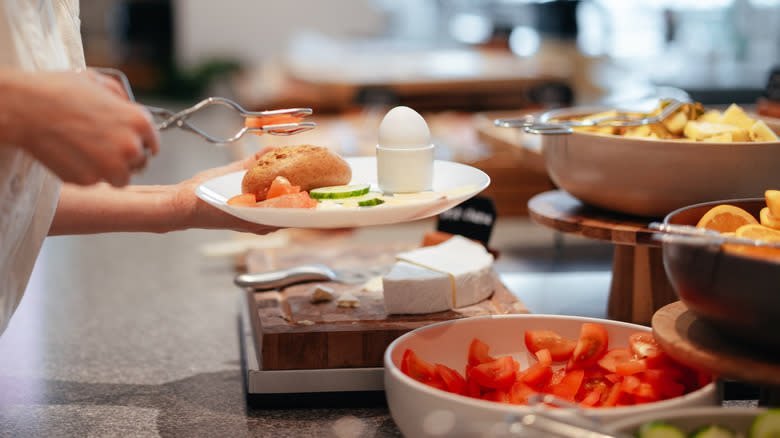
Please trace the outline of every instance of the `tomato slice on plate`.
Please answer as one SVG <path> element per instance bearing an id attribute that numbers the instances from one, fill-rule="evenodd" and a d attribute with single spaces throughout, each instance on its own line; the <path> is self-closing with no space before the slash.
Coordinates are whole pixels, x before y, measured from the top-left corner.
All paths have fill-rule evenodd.
<path id="1" fill-rule="evenodd" d="M 298 193 L 300 192 L 300 186 L 293 186 L 288 179 L 282 176 L 276 176 L 272 182 L 268 190 L 266 195 L 266 199 L 274 198 L 282 195 Z"/>
<path id="2" fill-rule="evenodd" d="M 582 368 L 588 368 L 596 364 L 599 359 L 604 355 L 607 350 L 608 344 L 608 335 L 606 330 L 601 324 L 587 322 L 582 324 L 578 340 L 574 350 L 567 364 L 567 370 Z"/>
<path id="3" fill-rule="evenodd" d="M 308 192 L 304 191 L 282 195 L 272 198 L 256 203 L 256 207 L 267 208 L 291 208 L 312 209 L 316 208 L 318 201 L 309 197 Z"/>
<path id="4" fill-rule="evenodd" d="M 517 369 L 515 360 L 510 356 L 503 356 L 490 362 L 486 362 L 472 367 L 469 371 L 469 378 L 474 380 L 483 387 L 495 389 L 500 388 L 508 388 L 515 382 Z"/>
<path id="5" fill-rule="evenodd" d="M 549 350 L 554 361 L 559 361 L 568 360 L 575 348 L 578 340 L 564 337 L 552 330 L 526 330 L 524 337 L 525 345 L 530 352 L 535 354 L 538 350 L 545 349 Z"/>
<path id="6" fill-rule="evenodd" d="M 227 204 L 233 206 L 254 206 L 257 202 L 256 197 L 254 193 L 242 193 L 244 194 L 237 195 L 230 198 L 226 201 Z"/>

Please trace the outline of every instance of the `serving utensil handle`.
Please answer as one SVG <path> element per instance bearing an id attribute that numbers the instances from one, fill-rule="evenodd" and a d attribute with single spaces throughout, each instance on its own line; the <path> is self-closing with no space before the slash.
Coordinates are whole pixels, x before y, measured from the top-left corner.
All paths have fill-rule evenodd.
<path id="1" fill-rule="evenodd" d="M 234 279 L 234 283 L 241 287 L 251 288 L 259 290 L 276 289 L 302 282 L 317 281 L 329 281 L 335 279 L 335 273 L 323 265 L 305 265 L 291 268 L 257 273 L 246 273 L 237 275 Z"/>

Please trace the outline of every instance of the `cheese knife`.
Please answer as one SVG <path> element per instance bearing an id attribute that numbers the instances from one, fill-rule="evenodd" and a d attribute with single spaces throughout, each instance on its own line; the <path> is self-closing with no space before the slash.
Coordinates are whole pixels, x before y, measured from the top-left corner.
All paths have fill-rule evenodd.
<path id="1" fill-rule="evenodd" d="M 391 265 L 385 265 L 363 268 L 333 269 L 321 264 L 313 264 L 309 265 L 303 265 L 285 269 L 253 273 L 245 273 L 237 275 L 233 280 L 237 286 L 259 290 L 276 289 L 299 283 L 317 281 L 333 281 L 348 284 L 357 284 L 364 283 L 377 276 L 381 276 L 389 272 Z"/>

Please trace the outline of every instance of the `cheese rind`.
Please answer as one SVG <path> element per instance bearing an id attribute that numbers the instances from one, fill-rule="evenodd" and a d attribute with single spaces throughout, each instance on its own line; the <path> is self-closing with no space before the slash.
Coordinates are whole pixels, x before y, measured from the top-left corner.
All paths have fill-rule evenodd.
<path id="1" fill-rule="evenodd" d="M 448 275 L 399 260 L 383 278 L 383 288 L 385 309 L 388 314 L 420 314 L 444 311 L 452 309 L 451 279 Z"/>
<path id="2" fill-rule="evenodd" d="M 472 305 L 487 298 L 493 293 L 495 282 L 493 267 L 493 257 L 482 245 L 461 236 L 457 235 L 440 244 L 397 254 L 398 263 L 394 267 L 395 273 L 388 274 L 383 281 L 386 309 L 388 313 L 428 313 Z"/>

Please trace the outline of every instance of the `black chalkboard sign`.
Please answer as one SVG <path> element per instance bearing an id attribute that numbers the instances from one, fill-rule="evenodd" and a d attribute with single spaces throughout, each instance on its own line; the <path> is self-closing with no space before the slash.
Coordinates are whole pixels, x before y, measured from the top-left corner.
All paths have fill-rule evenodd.
<path id="1" fill-rule="evenodd" d="M 438 217 L 437 226 L 438 231 L 456 234 L 479 241 L 487 245 L 496 219 L 496 210 L 493 201 L 489 198 L 481 196 L 476 196 L 466 201 L 451 209 L 441 213 Z"/>

